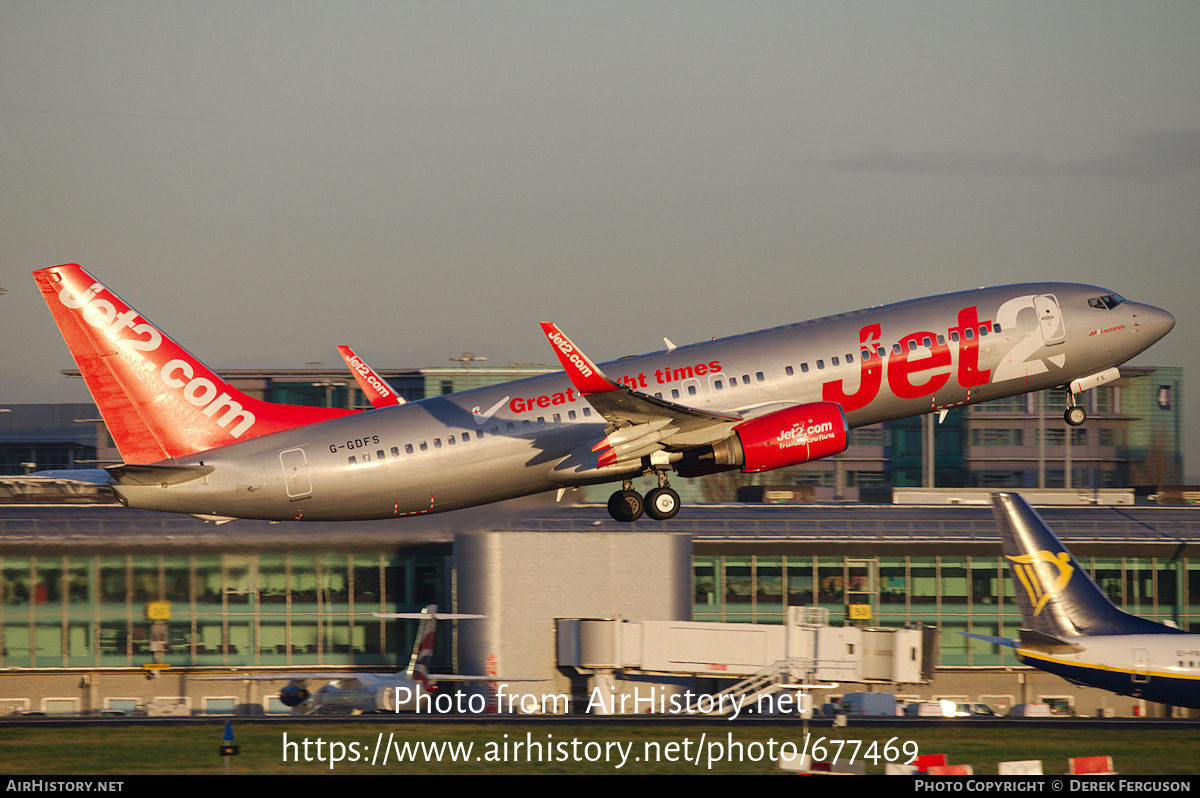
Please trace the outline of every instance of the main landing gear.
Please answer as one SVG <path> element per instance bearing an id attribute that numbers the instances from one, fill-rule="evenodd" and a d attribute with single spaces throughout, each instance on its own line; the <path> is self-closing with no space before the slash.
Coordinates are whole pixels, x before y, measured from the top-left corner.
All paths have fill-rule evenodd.
<path id="1" fill-rule="evenodd" d="M 608 511 L 615 520 L 627 523 L 638 520 L 644 513 L 654 520 L 667 520 L 674 517 L 680 510 L 680 498 L 677 492 L 670 488 L 664 471 L 659 473 L 659 487 L 648 492 L 644 498 L 633 488 L 632 480 L 628 479 L 623 482 L 622 489 L 613 493 L 608 500 Z"/>
<path id="2" fill-rule="evenodd" d="M 1086 410 L 1082 407 L 1076 404 L 1075 395 L 1068 386 L 1066 390 L 1066 397 L 1067 407 L 1064 413 L 1064 420 L 1070 426 L 1076 427 L 1084 424 L 1087 418 Z"/>

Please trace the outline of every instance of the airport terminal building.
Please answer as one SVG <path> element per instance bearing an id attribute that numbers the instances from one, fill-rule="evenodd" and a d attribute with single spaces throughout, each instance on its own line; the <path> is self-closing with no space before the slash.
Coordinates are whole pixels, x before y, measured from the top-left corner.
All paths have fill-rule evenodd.
<path id="1" fill-rule="evenodd" d="M 490 615 L 486 620 L 446 624 L 440 629 L 434 669 L 545 679 L 541 691 L 578 696 L 589 690 L 587 678 L 556 663 L 556 620 L 569 617 L 783 624 L 789 607 L 823 607 L 831 625 L 936 628 L 935 675 L 930 683 L 841 685 L 830 695 L 860 689 L 884 690 L 913 698 L 955 698 L 1005 706 L 1041 698 L 1078 714 L 1166 712 L 1131 699 L 1080 687 L 1017 664 L 1008 650 L 957 632 L 1012 636 L 1022 624 L 988 506 L 753 505 L 689 506 L 673 521 L 618 524 L 599 505 L 557 506 L 548 501 L 528 501 L 437 516 L 381 522 L 278 524 L 244 520 L 221 526 L 109 504 L 0 504 L 0 712 L 79 713 L 150 708 L 191 713 L 286 711 L 274 697 L 278 684 L 189 681 L 201 673 L 332 671 L 395 672 L 407 665 L 416 623 L 374 618 L 372 612 L 417 611 L 427 604 Z M 1131 613 L 1200 632 L 1200 558 L 1189 544 L 1200 539 L 1200 512 L 1191 507 L 1043 507 L 1042 513 L 1114 602 Z M 729 683 L 716 673 L 688 683 L 706 691 Z M 617 680 L 649 677 L 630 672 L 616 674 Z"/>
<path id="2" fill-rule="evenodd" d="M 739 473 L 672 482 L 688 503 L 674 520 L 618 524 L 601 506 L 571 503 L 606 498 L 609 487 L 572 493 L 559 505 L 549 495 L 434 516 L 367 522 L 274 524 L 241 520 L 218 526 L 185 516 L 125 509 L 102 489 L 25 477 L 35 470 L 96 467 L 118 460 L 93 405 L 17 405 L 0 416 L 0 515 L 0 714 L 28 711 L 73 714 L 108 710 L 222 714 L 286 711 L 269 682 L 194 682 L 187 677 L 211 673 L 394 672 L 408 665 L 417 622 L 375 618 L 376 612 L 415 612 L 430 604 L 490 617 L 440 626 L 432 669 L 545 679 L 539 690 L 570 696 L 584 695 L 596 676 L 560 664 L 558 619 L 612 618 L 782 625 L 793 607 L 818 607 L 834 626 L 935 629 L 936 645 L 925 653 L 932 679 L 911 683 L 842 684 L 827 695 L 862 689 L 889 691 L 910 698 L 952 698 L 1005 706 L 1043 698 L 1065 712 L 1166 713 L 1166 708 L 1076 685 L 1017 664 L 1008 650 L 958 633 L 1014 636 L 1021 621 L 989 506 L 890 505 L 894 489 L 917 486 L 1016 490 L 1059 489 L 1072 505 L 1042 508 L 1045 518 L 1117 605 L 1134 614 L 1200 633 L 1200 508 L 1138 505 L 1099 506 L 1103 489 L 1182 481 L 1182 373 L 1174 368 L 1124 369 L 1121 381 L 1087 392 L 1089 422 L 1068 432 L 1059 416 L 1062 398 L 1023 397 L 954 410 L 938 425 L 932 416 L 855 430 L 846 454 L 750 479 Z M 358 407 L 364 403 L 342 369 L 225 373 L 246 392 L 273 401 Z M 410 399 L 546 371 L 538 365 L 483 369 L 466 362 L 450 368 L 382 371 Z M 630 668 L 610 674 L 618 682 L 657 678 L 707 691 L 730 683 L 720 672 L 685 678 Z M 776 505 L 733 503 L 747 486 Z"/>

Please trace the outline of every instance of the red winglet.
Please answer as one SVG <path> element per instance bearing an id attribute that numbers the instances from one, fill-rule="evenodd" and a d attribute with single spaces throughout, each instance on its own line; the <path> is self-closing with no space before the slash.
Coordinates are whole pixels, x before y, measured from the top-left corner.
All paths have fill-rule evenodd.
<path id="1" fill-rule="evenodd" d="M 362 391 L 374 408 L 379 408 L 393 406 L 406 403 L 384 379 L 348 346 L 336 346 L 338 351 L 348 366 Z"/>
<path id="2" fill-rule="evenodd" d="M 609 380 L 592 361 L 577 348 L 558 328 L 554 323 L 542 322 L 541 325 L 548 339 L 554 347 L 558 357 L 574 386 L 584 395 L 622 390 L 620 385 Z"/>

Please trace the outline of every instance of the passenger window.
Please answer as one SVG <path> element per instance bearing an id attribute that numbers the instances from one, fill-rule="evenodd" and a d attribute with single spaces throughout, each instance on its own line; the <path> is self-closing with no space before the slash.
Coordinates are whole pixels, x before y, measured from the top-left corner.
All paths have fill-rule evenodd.
<path id="1" fill-rule="evenodd" d="M 680 396 L 678 389 L 672 389 L 671 394 L 672 398 L 677 400 Z"/>
<path id="2" fill-rule="evenodd" d="M 455 436 L 451 435 L 452 436 L 448 436 L 447 443 L 452 446 L 455 445 Z"/>
<path id="3" fill-rule="evenodd" d="M 532 426 L 529 420 L 524 420 L 523 419 L 522 424 L 523 429 L 528 430 L 532 428 Z"/>
<path id="4" fill-rule="evenodd" d="M 420 451 L 424 452 L 428 450 L 428 445 L 426 441 L 421 441 L 419 444 Z"/>
<path id="5" fill-rule="evenodd" d="M 910 339 L 908 343 L 908 348 L 910 352 L 917 350 L 917 344 L 915 340 Z"/>
<path id="6" fill-rule="evenodd" d="M 714 383 L 715 390 L 723 390 L 723 380 L 716 380 Z"/>
<path id="7" fill-rule="evenodd" d="M 435 449 L 440 449 L 442 446 L 442 442 L 440 438 L 433 438 L 433 444 Z"/>
<path id="8" fill-rule="evenodd" d="M 964 332 L 965 336 L 967 340 L 974 340 L 974 332 L 972 328 L 966 328 Z"/>
<path id="9" fill-rule="evenodd" d="M 894 354 L 899 354 L 903 351 L 901 346 L 898 342 L 893 345 L 893 350 Z"/>
<path id="10" fill-rule="evenodd" d="M 464 442 L 468 442 L 470 439 L 470 433 L 465 431 L 461 435 L 461 440 Z"/>
<path id="11" fill-rule="evenodd" d="M 871 359 L 871 354 L 869 349 L 864 349 L 860 351 L 860 356 L 863 361 L 867 361 Z"/>
<path id="12" fill-rule="evenodd" d="M 591 408 L 586 406 L 583 410 L 583 415 L 586 417 L 590 417 L 592 413 Z"/>
<path id="13" fill-rule="evenodd" d="M 508 422 L 506 425 L 506 431 L 510 433 L 515 432 L 515 426 L 513 422 Z"/>
<path id="14" fill-rule="evenodd" d="M 840 361 L 838 356 L 833 356 L 831 359 L 831 366 L 836 367 L 840 365 Z"/>
<path id="15" fill-rule="evenodd" d="M 808 373 L 809 369 L 808 363 L 804 362 L 803 364 L 802 362 L 801 369 L 802 373 Z"/>
<path id="16" fill-rule="evenodd" d="M 756 377 L 757 381 L 762 382 L 764 381 L 765 377 L 764 378 L 764 373 L 760 371 L 761 372 L 756 372 Z"/>
<path id="17" fill-rule="evenodd" d="M 357 460 L 355 456 L 349 456 L 348 459 L 348 464 L 352 466 L 356 465 L 357 464 Z"/>
<path id="18" fill-rule="evenodd" d="M 793 376 L 794 373 L 793 368 L 791 365 L 789 365 L 785 367 L 785 372 L 787 376 Z"/>
<path id="19" fill-rule="evenodd" d="M 923 345 L 927 348 L 932 348 L 932 339 L 927 336 L 923 338 Z"/>
<path id="20" fill-rule="evenodd" d="M 376 453 L 376 459 L 381 461 L 385 459 L 385 454 L 384 450 L 378 450 Z"/>
<path id="21" fill-rule="evenodd" d="M 956 331 L 952 331 L 950 337 L 951 341 L 957 343 L 959 342 L 959 333 Z"/>
<path id="22" fill-rule="evenodd" d="M 988 327 L 986 326 L 980 326 L 979 330 L 980 334 L 981 337 L 987 335 L 988 333 Z"/>
<path id="23" fill-rule="evenodd" d="M 1001 326 L 997 323 L 993 323 L 992 328 L 993 332 L 998 333 L 1002 332 L 1001 331 Z"/>
<path id="24" fill-rule="evenodd" d="M 853 363 L 854 361 L 854 357 L 852 353 L 847 353 L 845 357 L 847 363 Z"/>
<path id="25" fill-rule="evenodd" d="M 499 430 L 497 425 L 493 425 L 490 429 L 491 434 L 495 436 L 495 435 L 499 435 Z"/>
<path id="26" fill-rule="evenodd" d="M 825 368 L 823 359 L 818 359 L 816 362 L 816 366 L 818 370 L 821 370 Z"/>
<path id="27" fill-rule="evenodd" d="M 394 457 L 398 457 L 400 453 L 398 447 L 391 447 L 391 455 Z"/>
<path id="28" fill-rule="evenodd" d="M 576 419 L 577 415 L 575 410 L 571 410 L 569 411 L 568 412 L 568 419 L 572 421 Z"/>
<path id="29" fill-rule="evenodd" d="M 687 389 L 689 395 L 693 396 L 697 394 L 696 386 L 690 384 Z"/>
<path id="30" fill-rule="evenodd" d="M 557 413 L 553 415 L 552 419 L 555 424 L 561 423 L 561 415 Z"/>
<path id="31" fill-rule="evenodd" d="M 405 445 L 405 452 L 408 454 L 412 454 L 414 451 L 413 446 L 411 443 Z"/>

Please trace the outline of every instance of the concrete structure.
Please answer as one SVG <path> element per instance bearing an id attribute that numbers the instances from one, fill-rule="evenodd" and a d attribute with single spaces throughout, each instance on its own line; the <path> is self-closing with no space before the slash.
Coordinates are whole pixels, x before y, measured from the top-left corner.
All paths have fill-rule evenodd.
<path id="1" fill-rule="evenodd" d="M 804 506 L 689 506 L 673 521 L 617 525 L 600 506 L 562 507 L 545 498 L 457 513 L 389 522 L 280 524 L 241 521 L 215 528 L 192 518 L 135 511 L 112 505 L 0 505 L 0 711 L 35 710 L 80 712 L 154 704 L 162 711 L 177 703 L 190 713 L 271 710 L 271 686 L 186 681 L 187 674 L 237 671 L 399 670 L 408 659 L 415 623 L 374 620 L 371 611 L 413 611 L 428 603 L 493 617 L 444 625 L 434 667 L 546 678 L 525 692 L 586 696 L 590 681 L 555 667 L 555 618 L 624 618 L 639 621 L 696 620 L 780 625 L 791 607 L 822 607 L 833 624 L 938 628 L 938 649 L 926 655 L 938 667 L 931 685 L 876 686 L 909 698 L 950 698 L 1008 704 L 1049 698 L 1088 716 L 1105 708 L 1130 716 L 1137 701 L 1078 687 L 1016 664 L 1008 650 L 961 636 L 959 630 L 1011 635 L 1020 622 L 988 507 Z M 1043 514 L 1110 596 L 1127 611 L 1200 631 L 1200 557 L 1191 556 L 1191 543 L 1200 539 L 1200 509 L 1119 507 L 1045 507 Z M 716 676 L 674 685 L 709 692 L 730 683 Z"/>

